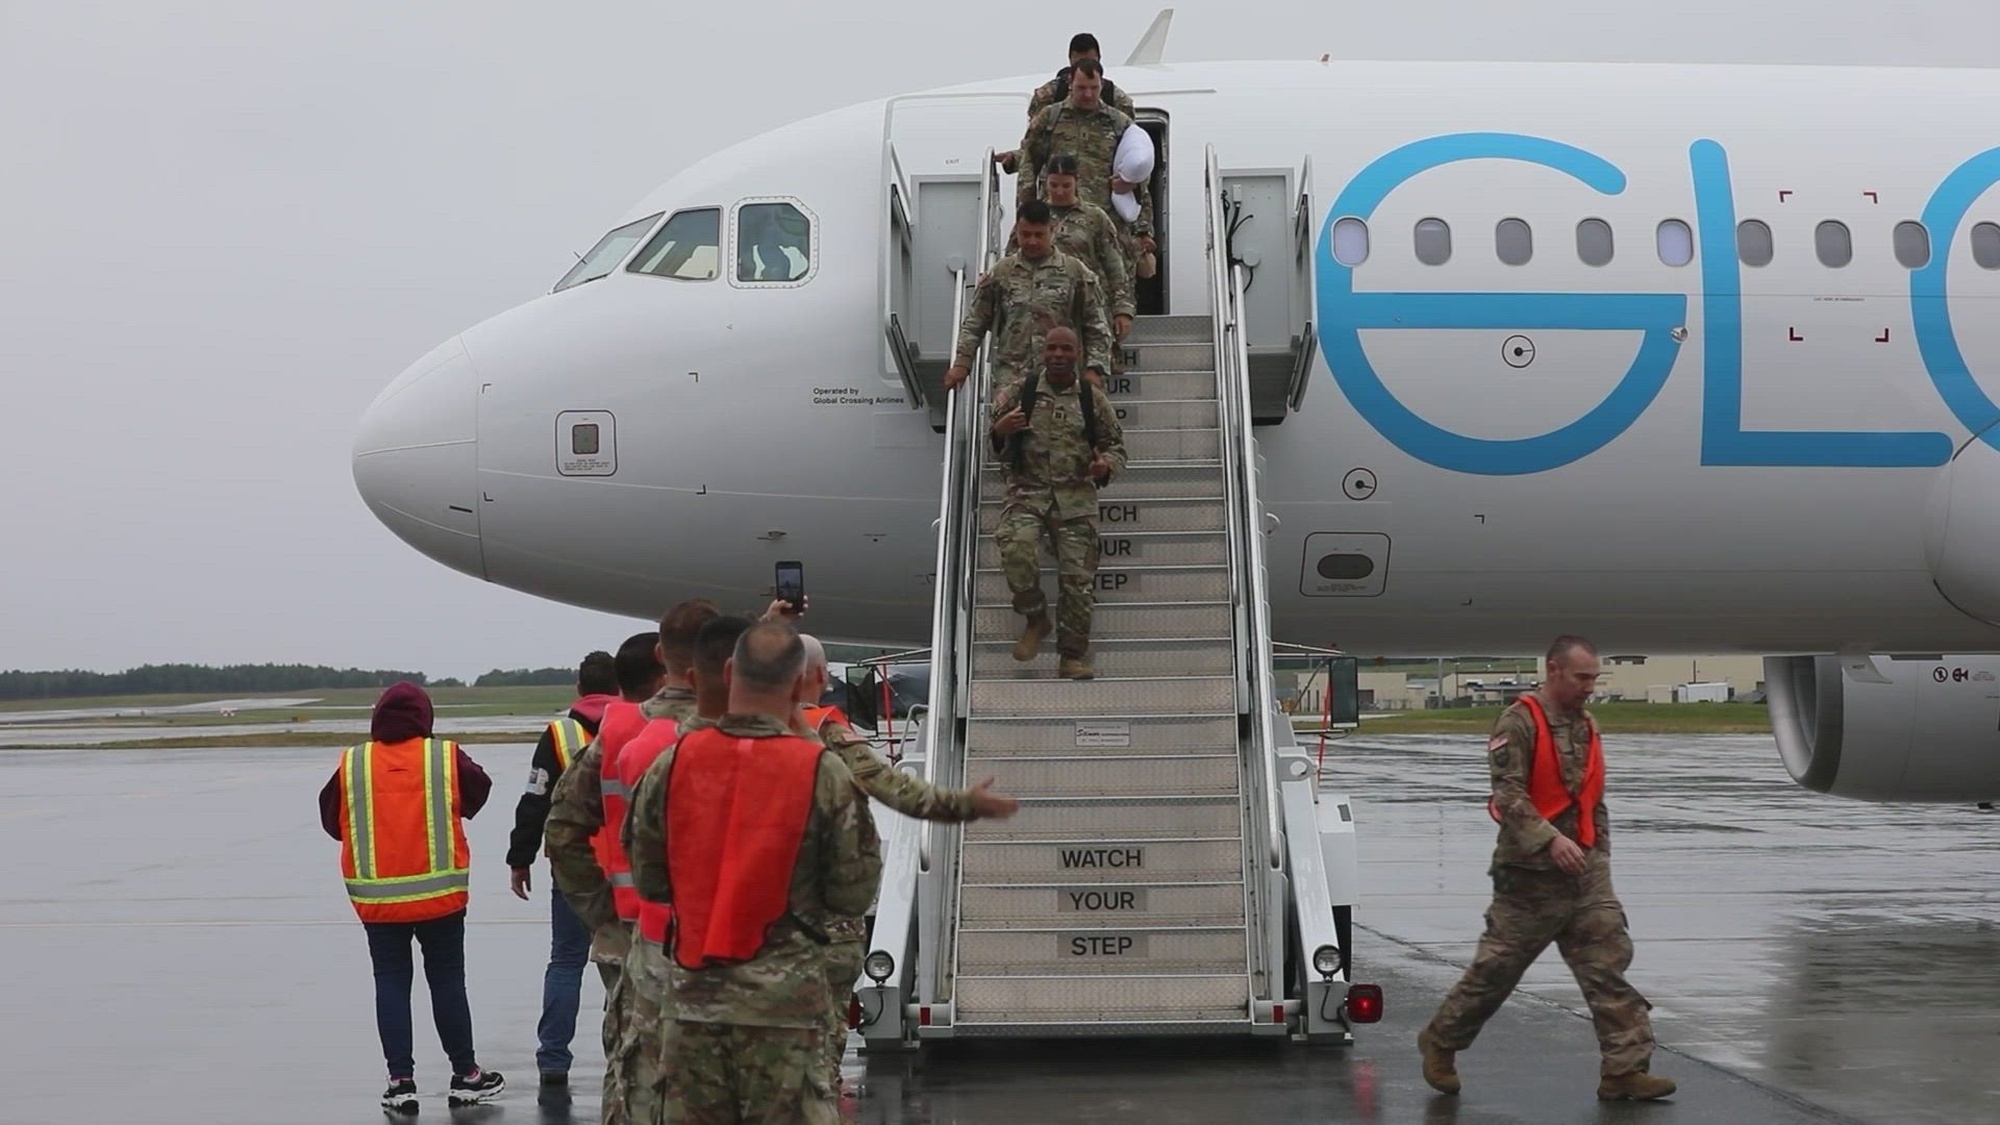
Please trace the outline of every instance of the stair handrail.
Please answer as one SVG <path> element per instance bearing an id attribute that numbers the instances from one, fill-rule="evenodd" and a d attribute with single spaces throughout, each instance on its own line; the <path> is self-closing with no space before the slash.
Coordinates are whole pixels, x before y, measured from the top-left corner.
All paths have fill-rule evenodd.
<path id="1" fill-rule="evenodd" d="M 936 786 L 943 752 L 955 744 L 962 692 L 962 669 L 969 669 L 969 662 L 961 658 L 970 624 L 969 601 L 972 584 L 965 562 L 972 547 L 966 533 L 969 510 L 975 529 L 980 462 L 975 432 L 979 401 L 984 390 L 988 348 L 981 346 L 972 379 L 947 392 L 945 450 L 934 566 L 934 595 L 928 700 L 926 704 L 924 781 Z M 978 242 L 982 270 L 991 246 L 990 200 L 998 188 L 990 148 L 985 154 Z M 964 319 L 968 297 L 967 265 L 954 269 L 953 333 Z M 922 826 L 919 845 L 919 872 L 932 871 L 935 829 L 928 820 Z"/>
<path id="2" fill-rule="evenodd" d="M 1274 678 L 1269 633 L 1269 598 L 1257 473 L 1248 378 L 1248 342 L 1243 330 L 1244 272 L 1230 261 L 1222 181 L 1213 144 L 1206 146 L 1210 284 L 1221 410 L 1223 462 L 1231 484 L 1229 550 L 1232 572 L 1244 581 L 1234 584 L 1232 592 L 1245 645 L 1239 649 L 1239 683 L 1244 692 L 1239 705 L 1253 709 L 1252 749 L 1264 778 L 1265 861 L 1273 870 L 1282 870 L 1284 850 L 1282 811 L 1278 803 L 1279 781 L 1275 757 L 1276 735 L 1268 703 Z M 1247 605 L 1243 583 L 1248 583 Z"/>

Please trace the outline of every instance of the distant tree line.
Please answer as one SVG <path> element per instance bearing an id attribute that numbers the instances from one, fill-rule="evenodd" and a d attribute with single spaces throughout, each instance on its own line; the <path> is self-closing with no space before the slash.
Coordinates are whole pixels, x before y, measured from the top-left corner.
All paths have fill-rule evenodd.
<path id="1" fill-rule="evenodd" d="M 534 669 L 492 670 L 478 677 L 473 684 L 474 688 L 539 686 L 574 686 L 578 678 L 578 669 L 572 666 Z"/>
<path id="2" fill-rule="evenodd" d="M 425 673 L 394 670 L 335 669 L 331 667 L 296 664 L 273 664 L 214 666 L 187 664 L 146 665 L 114 674 L 77 670 L 0 672 L 0 700 L 182 693 L 266 693 L 328 688 L 383 688 L 402 679 L 428 686 Z"/>

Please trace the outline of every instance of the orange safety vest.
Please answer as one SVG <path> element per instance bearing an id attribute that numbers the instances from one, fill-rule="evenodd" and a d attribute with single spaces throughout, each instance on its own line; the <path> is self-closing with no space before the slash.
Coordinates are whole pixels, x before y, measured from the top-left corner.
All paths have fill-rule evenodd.
<path id="1" fill-rule="evenodd" d="M 614 901 L 620 916 L 629 920 L 637 915 L 627 913 L 623 902 L 633 895 L 630 868 L 619 840 L 629 798 L 617 770 L 617 763 L 623 748 L 639 735 L 649 724 L 639 705 L 621 700 L 607 706 L 598 734 L 601 755 L 599 764 L 604 824 L 590 839 L 599 866 L 611 884 Z"/>
<path id="2" fill-rule="evenodd" d="M 1535 748 L 1528 779 L 1528 795 L 1543 818 L 1552 821 L 1573 805 L 1579 806 L 1578 840 L 1585 849 L 1595 845 L 1595 809 L 1602 799 L 1605 787 L 1605 766 L 1600 732 L 1592 720 L 1590 727 L 1590 742 L 1582 790 L 1575 794 L 1565 788 L 1552 727 L 1541 702 L 1529 693 L 1517 697 L 1528 709 L 1535 724 Z M 1503 819 L 1495 801 L 1489 798 L 1489 813 L 1497 823 Z"/>
<path id="3" fill-rule="evenodd" d="M 652 722 L 621 750 L 617 765 L 620 787 L 627 795 L 627 815 L 629 815 L 629 801 L 647 770 L 679 737 L 678 723 L 665 719 Z M 613 884 L 614 904 L 622 918 L 636 919 L 642 938 L 660 944 L 666 942 L 673 915 L 671 906 L 647 901 L 639 895 L 630 873 L 630 857 L 623 852 L 622 839 L 615 841 L 620 859 L 627 867 L 622 885 Z"/>
<path id="4" fill-rule="evenodd" d="M 552 736 L 554 749 L 560 769 L 566 771 L 576 756 L 588 743 L 591 737 L 587 728 L 575 718 L 564 717 L 550 722 L 548 729 Z"/>
<path id="5" fill-rule="evenodd" d="M 345 807 L 340 862 L 349 897 L 362 922 L 418 922 L 446 916 L 465 908 L 469 898 L 469 849 L 459 817 L 457 743 L 438 739 L 412 739 L 390 744 L 371 742 L 344 750 L 337 780 Z"/>
<path id="6" fill-rule="evenodd" d="M 817 767 L 824 748 L 795 736 L 744 738 L 708 728 L 689 734 L 678 746 L 670 772 L 666 816 L 669 831 L 666 861 L 674 890 L 676 921 L 672 955 L 688 971 L 752 959 L 764 945 L 770 927 L 788 914 L 793 871 L 812 812 Z"/>
<path id="7" fill-rule="evenodd" d="M 834 720 L 846 726 L 851 724 L 848 718 L 838 706 L 813 706 L 805 708 L 804 712 L 810 728 L 817 733 L 829 720 Z"/>

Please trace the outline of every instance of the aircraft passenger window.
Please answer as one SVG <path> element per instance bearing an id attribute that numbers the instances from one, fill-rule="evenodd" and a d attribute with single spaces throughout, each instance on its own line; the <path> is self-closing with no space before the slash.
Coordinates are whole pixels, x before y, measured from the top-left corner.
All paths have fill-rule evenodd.
<path id="1" fill-rule="evenodd" d="M 1815 248 L 1820 263 L 1831 268 L 1842 268 L 1852 261 L 1852 237 L 1848 227 L 1841 222 L 1829 220 L 1819 223 L 1815 232 Z"/>
<path id="2" fill-rule="evenodd" d="M 804 279 L 811 266 L 811 222 L 796 206 L 785 202 L 744 204 L 737 212 L 737 280 L 743 282 L 789 282 Z"/>
<path id="3" fill-rule="evenodd" d="M 1769 225 L 1760 220 L 1751 219 L 1739 223 L 1737 229 L 1737 247 L 1740 261 L 1745 265 L 1753 267 L 1764 267 L 1774 260 L 1774 237 Z"/>
<path id="4" fill-rule="evenodd" d="M 1532 258 L 1532 233 L 1528 222 L 1516 218 L 1502 219 L 1496 226 L 1496 251 L 1501 263 L 1513 266 L 1525 265 Z"/>
<path id="5" fill-rule="evenodd" d="M 604 235 L 592 249 L 554 285 L 552 292 L 557 292 L 601 278 L 610 274 L 660 217 L 659 212 L 648 217 L 616 228 Z"/>
<path id="6" fill-rule="evenodd" d="M 711 280 L 719 275 L 721 210 L 711 208 L 678 212 L 671 217 L 635 257 L 627 268 L 629 272 L 687 280 Z"/>
<path id="7" fill-rule="evenodd" d="M 1591 218 L 1579 222 L 1576 232 L 1577 251 L 1581 261 L 1590 266 L 1599 267 L 1609 264 L 1614 256 L 1613 230 L 1605 220 Z"/>
<path id="8" fill-rule="evenodd" d="M 1905 221 L 1895 226 L 1893 242 L 1898 263 L 1909 269 L 1920 269 L 1929 264 L 1931 256 L 1931 248 L 1928 230 L 1921 222 Z"/>
<path id="9" fill-rule="evenodd" d="M 1990 222 L 1982 222 L 1974 226 L 1971 233 L 1971 244 L 1974 260 L 1980 267 L 1989 270 L 2000 269 L 2000 225 Z"/>
<path id="10" fill-rule="evenodd" d="M 1674 218 L 1659 223 L 1656 235 L 1657 250 L 1660 260 L 1665 264 L 1675 267 L 1685 266 L 1693 260 L 1694 248 L 1691 229 L 1686 222 Z"/>
<path id="11" fill-rule="evenodd" d="M 1341 265 L 1351 267 L 1357 266 L 1366 260 L 1370 251 L 1369 232 L 1366 222 L 1358 218 L 1346 217 L 1335 222 L 1332 233 L 1332 252 L 1335 259 Z"/>
<path id="12" fill-rule="evenodd" d="M 1415 253 L 1420 262 L 1434 266 L 1444 264 L 1451 257 L 1451 235 L 1449 225 L 1441 219 L 1429 218 L 1418 221 L 1415 228 Z"/>

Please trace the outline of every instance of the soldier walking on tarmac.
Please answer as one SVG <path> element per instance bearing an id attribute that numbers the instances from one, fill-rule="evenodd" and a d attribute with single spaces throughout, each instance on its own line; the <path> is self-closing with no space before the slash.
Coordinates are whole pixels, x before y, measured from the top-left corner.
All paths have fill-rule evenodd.
<path id="1" fill-rule="evenodd" d="M 1567 635 L 1557 638 L 1547 653 L 1545 682 L 1502 713 L 1488 747 L 1492 789 L 1489 811 L 1501 826 L 1491 869 L 1495 890 L 1474 961 L 1418 1038 L 1425 1080 L 1443 1094 L 1459 1093 L 1454 1054 L 1470 1047 L 1482 1027 L 1507 998 L 1529 966 L 1553 941 L 1578 981 L 1593 1018 L 1602 1056 L 1599 1100 L 1653 1100 L 1673 1094 L 1675 1082 L 1647 1073 L 1654 1046 L 1647 1001 L 1624 978 L 1634 954 L 1625 915 L 1611 884 L 1609 819 L 1603 801 L 1605 771 L 1601 740 L 1594 718 L 1583 708 L 1601 675 L 1598 653 L 1590 640 Z"/>

